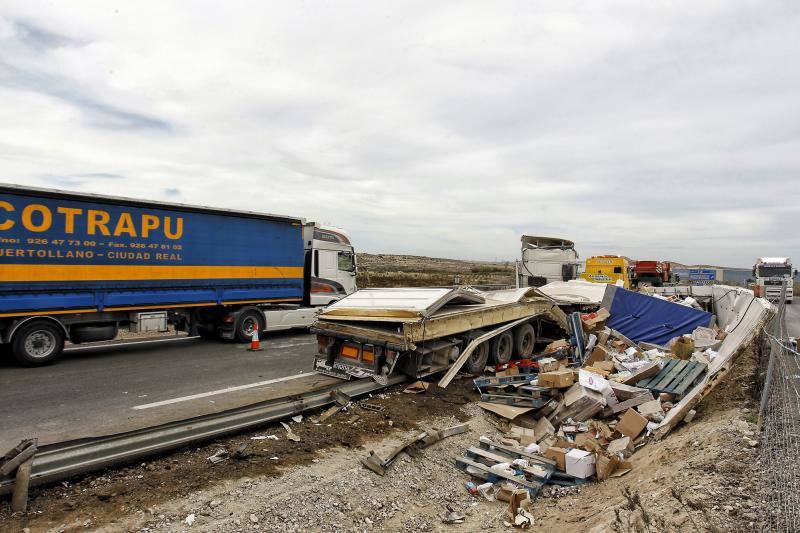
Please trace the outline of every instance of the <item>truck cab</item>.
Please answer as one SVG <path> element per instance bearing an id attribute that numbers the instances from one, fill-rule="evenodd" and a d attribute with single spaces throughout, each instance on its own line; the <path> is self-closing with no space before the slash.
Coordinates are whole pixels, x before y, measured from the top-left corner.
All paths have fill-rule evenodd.
<path id="1" fill-rule="evenodd" d="M 311 254 L 311 274 L 310 305 L 315 306 L 324 306 L 356 291 L 357 264 L 355 252 L 348 235 L 341 229 L 316 223 L 309 223 L 304 229 L 304 238 L 307 249 Z"/>
<path id="2" fill-rule="evenodd" d="M 774 302 L 780 299 L 781 290 L 784 285 L 786 286 L 785 295 L 786 304 L 791 304 L 793 300 L 793 281 L 797 272 L 792 269 L 791 259 L 787 257 L 764 257 L 758 258 L 753 268 L 753 275 L 755 279 L 756 291 L 761 293 L 767 299 Z"/>
<path id="3" fill-rule="evenodd" d="M 572 241 L 559 238 L 522 235 L 521 240 L 521 260 L 516 261 L 517 281 L 517 287 L 540 287 L 552 282 L 567 281 L 574 279 L 578 276 L 579 257 Z"/>
<path id="4" fill-rule="evenodd" d="M 602 283 L 615 284 L 621 280 L 623 288 L 630 289 L 629 266 L 627 259 L 623 257 L 615 255 L 602 255 L 600 256 L 593 256 L 587 259 L 584 271 L 580 277 L 594 283 Z"/>

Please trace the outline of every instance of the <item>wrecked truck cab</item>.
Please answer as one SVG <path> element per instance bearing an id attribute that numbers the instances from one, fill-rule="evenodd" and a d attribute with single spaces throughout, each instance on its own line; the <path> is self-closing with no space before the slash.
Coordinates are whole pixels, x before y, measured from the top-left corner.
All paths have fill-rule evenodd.
<path id="1" fill-rule="evenodd" d="M 476 346 L 465 365 L 468 371 L 481 372 L 486 364 L 532 353 L 541 318 L 546 317 L 553 306 L 550 300 L 540 297 L 530 288 L 489 291 L 460 287 L 456 288 L 402 288 L 361 290 L 331 305 L 320 314 L 311 329 L 317 336 L 317 352 L 313 368 L 318 372 L 345 379 L 371 377 L 379 381 L 396 372 L 415 377 L 427 376 L 447 368 L 470 342 L 512 322 L 519 321 L 513 328 L 498 332 Z"/>

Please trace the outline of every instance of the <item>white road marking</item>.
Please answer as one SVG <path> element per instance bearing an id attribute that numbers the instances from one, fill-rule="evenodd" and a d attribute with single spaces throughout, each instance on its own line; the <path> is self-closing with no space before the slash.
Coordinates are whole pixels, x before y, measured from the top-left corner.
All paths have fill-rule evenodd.
<path id="1" fill-rule="evenodd" d="M 201 393 L 167 400 L 134 406 L 133 410 L 139 410 L 157 407 L 206 397 L 236 391 L 248 389 L 270 384 L 288 381 L 308 376 L 313 374 L 307 373 L 300 374 L 274 379 L 243 385 Z"/>
<path id="2" fill-rule="evenodd" d="M 188 336 L 186 337 L 170 338 L 146 340 L 141 341 L 125 342 L 108 344 L 84 346 L 74 346 L 63 350 L 66 352 L 71 351 L 117 347 L 164 342 L 173 342 L 194 339 L 201 338 L 198 336 Z"/>

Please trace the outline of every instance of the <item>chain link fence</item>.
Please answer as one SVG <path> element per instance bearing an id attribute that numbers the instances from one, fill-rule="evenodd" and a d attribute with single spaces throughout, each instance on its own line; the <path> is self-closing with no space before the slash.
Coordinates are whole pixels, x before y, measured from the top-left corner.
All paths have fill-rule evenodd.
<path id="1" fill-rule="evenodd" d="M 800 353 L 790 343 L 786 327 L 785 314 L 785 287 L 778 305 L 778 310 L 772 321 L 765 329 L 762 336 L 759 374 L 762 387 L 759 420 L 762 429 L 759 462 L 762 479 L 761 499 L 763 503 L 763 518 L 762 531 L 777 532 L 800 532 L 800 431 Z"/>

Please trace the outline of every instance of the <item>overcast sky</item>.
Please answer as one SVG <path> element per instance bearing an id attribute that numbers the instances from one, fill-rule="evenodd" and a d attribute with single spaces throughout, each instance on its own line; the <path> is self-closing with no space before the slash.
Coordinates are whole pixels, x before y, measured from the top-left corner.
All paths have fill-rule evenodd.
<path id="1" fill-rule="evenodd" d="M 6 2 L 0 8 L 0 181 L 30 185 L 286 214 L 330 223 L 348 229 L 358 250 L 492 260 L 517 258 L 521 233 L 574 239 L 582 257 L 602 253 L 748 267 L 758 256 L 789 255 L 800 261 L 800 5 L 796 2 L 570 2 L 559 0 L 548 2 L 233 2 Z"/>

